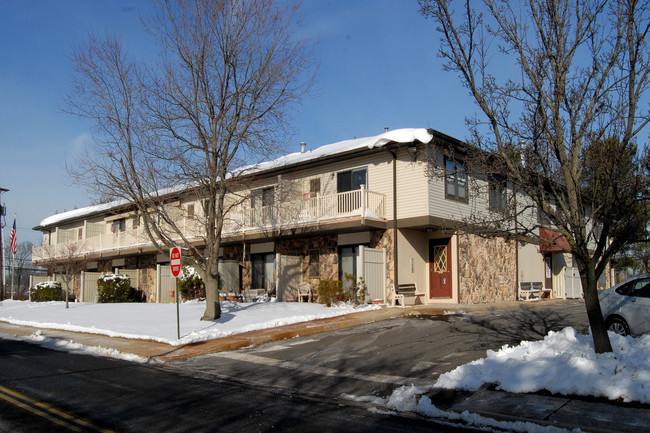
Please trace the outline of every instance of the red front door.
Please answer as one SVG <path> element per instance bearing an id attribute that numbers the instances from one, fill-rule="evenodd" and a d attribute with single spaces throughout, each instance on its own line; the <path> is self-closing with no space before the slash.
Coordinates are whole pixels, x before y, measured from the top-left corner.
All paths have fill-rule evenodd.
<path id="1" fill-rule="evenodd" d="M 429 266 L 430 298 L 452 298 L 451 258 L 451 239 L 436 239 L 429 241 Z"/>

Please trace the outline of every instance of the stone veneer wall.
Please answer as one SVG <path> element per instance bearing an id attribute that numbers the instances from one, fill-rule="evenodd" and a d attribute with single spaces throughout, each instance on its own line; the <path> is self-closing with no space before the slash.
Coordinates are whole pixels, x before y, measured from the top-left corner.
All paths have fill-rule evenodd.
<path id="1" fill-rule="evenodd" d="M 338 260 L 338 235 L 331 235 L 286 239 L 275 241 L 275 254 L 296 254 L 303 257 L 302 266 L 303 280 L 309 282 L 312 288 L 316 288 L 321 280 L 338 280 L 339 265 Z M 393 239 L 392 230 L 376 230 L 371 233 L 370 248 L 386 248 L 387 256 L 386 276 L 388 284 L 392 283 L 394 266 L 393 255 Z M 242 263 L 242 289 L 249 289 L 251 282 L 251 268 L 250 253 L 247 246 L 246 260 Z M 242 260 L 242 245 L 224 247 L 223 254 L 225 260 Z M 308 253 L 314 249 L 319 250 L 319 276 L 315 277 L 309 275 L 310 258 Z"/>
<path id="2" fill-rule="evenodd" d="M 458 261 L 460 265 L 459 274 L 459 303 L 464 304 L 487 303 L 510 300 L 516 300 L 516 245 L 514 241 L 506 241 L 502 238 L 493 238 L 487 239 L 471 234 L 460 234 L 458 238 Z"/>
<path id="3" fill-rule="evenodd" d="M 146 297 L 146 302 L 151 303 L 157 302 L 156 282 L 157 278 L 157 257 L 154 253 L 150 255 L 137 257 L 137 262 L 135 263 L 136 269 L 139 269 L 139 289 L 144 292 Z M 128 264 L 127 260 L 124 264 Z"/>
<path id="4" fill-rule="evenodd" d="M 275 252 L 283 255 L 292 254 L 297 254 L 303 257 L 302 264 L 302 268 L 303 280 L 309 282 L 312 288 L 317 288 L 320 280 L 338 280 L 338 243 L 336 235 L 305 238 L 297 238 L 278 241 L 275 245 Z M 309 269 L 310 261 L 309 252 L 314 249 L 319 250 L 319 275 L 316 277 L 309 275 Z"/>
<path id="5" fill-rule="evenodd" d="M 97 268 L 98 272 L 105 273 L 112 273 L 113 271 L 112 264 L 112 260 L 108 259 L 109 260 L 98 260 L 97 264 Z"/>

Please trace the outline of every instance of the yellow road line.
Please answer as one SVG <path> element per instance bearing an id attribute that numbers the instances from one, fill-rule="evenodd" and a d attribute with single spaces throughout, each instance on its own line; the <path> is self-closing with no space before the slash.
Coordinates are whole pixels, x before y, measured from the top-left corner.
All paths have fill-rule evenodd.
<path id="1" fill-rule="evenodd" d="M 92 423 L 86 420 L 78 418 L 51 405 L 31 398 L 23 394 L 0 385 L 0 399 L 48 420 L 58 425 L 77 432 L 97 431 L 107 433 L 113 433 L 113 430 L 102 429 L 96 426 Z"/>

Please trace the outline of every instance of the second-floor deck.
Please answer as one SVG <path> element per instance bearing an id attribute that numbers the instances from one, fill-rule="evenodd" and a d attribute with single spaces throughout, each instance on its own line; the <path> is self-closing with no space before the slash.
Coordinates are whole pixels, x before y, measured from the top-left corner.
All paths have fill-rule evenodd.
<path id="1" fill-rule="evenodd" d="M 328 195 L 320 195 L 299 200 L 252 208 L 238 205 L 226 214 L 222 231 L 222 238 L 226 241 L 230 238 L 255 233 L 271 233 L 289 229 L 315 227 L 323 223 L 350 220 L 360 220 L 361 225 L 365 220 L 386 221 L 386 195 L 362 188 L 358 190 Z M 63 242 L 52 242 L 50 246 L 33 247 L 33 259 L 35 263 L 42 263 L 80 256 L 107 256 L 124 251 L 135 249 L 144 249 L 153 245 L 143 226 L 139 225 L 136 229 L 118 229 L 108 233 L 88 236 L 82 231 L 82 238 Z M 204 223 L 196 218 L 181 217 L 175 222 L 185 238 L 200 243 L 205 235 Z"/>

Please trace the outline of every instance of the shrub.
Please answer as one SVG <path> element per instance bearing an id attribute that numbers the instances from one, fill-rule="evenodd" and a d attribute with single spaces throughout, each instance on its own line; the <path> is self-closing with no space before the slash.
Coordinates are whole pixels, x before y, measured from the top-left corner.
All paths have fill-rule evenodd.
<path id="1" fill-rule="evenodd" d="M 318 289 L 320 297 L 320 302 L 330 307 L 333 302 L 349 302 L 358 305 L 364 304 L 368 293 L 367 287 L 363 278 L 359 278 L 358 283 L 356 276 L 347 273 L 344 275 L 345 281 L 344 285 L 342 281 L 336 280 L 321 280 Z"/>
<path id="2" fill-rule="evenodd" d="M 131 287 L 129 277 L 124 275 L 108 274 L 100 276 L 97 282 L 98 288 L 97 296 L 98 295 L 97 303 L 112 303 L 137 302 L 141 301 L 141 294 Z"/>
<path id="3" fill-rule="evenodd" d="M 64 296 L 62 290 L 60 282 L 52 281 L 47 281 L 36 284 L 31 290 L 31 302 L 39 302 L 60 301 L 64 300 Z"/>
<path id="4" fill-rule="evenodd" d="M 346 301 L 352 302 L 356 305 L 361 305 L 365 303 L 368 293 L 367 286 L 363 277 L 360 277 L 357 282 L 356 276 L 346 273 L 345 276 L 346 280 L 350 282 L 348 289 L 346 291 Z"/>
<path id="5" fill-rule="evenodd" d="M 188 267 L 184 267 L 178 281 L 181 296 L 183 300 L 204 299 L 205 297 L 205 286 L 201 278 L 192 267 L 186 266 Z"/>
<path id="6" fill-rule="evenodd" d="M 324 304 L 329 308 L 333 302 L 337 302 L 344 301 L 345 297 L 341 280 L 321 280 L 319 283 L 318 290 L 320 298 L 320 302 Z"/>

